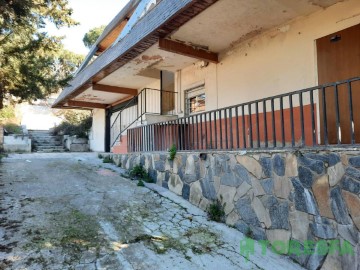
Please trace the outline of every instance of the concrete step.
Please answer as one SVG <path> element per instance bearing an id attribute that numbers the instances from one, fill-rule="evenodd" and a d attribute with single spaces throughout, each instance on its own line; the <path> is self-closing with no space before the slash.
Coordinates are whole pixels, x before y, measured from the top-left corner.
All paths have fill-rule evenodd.
<path id="1" fill-rule="evenodd" d="M 57 136 L 49 134 L 38 135 L 30 134 L 29 135 L 30 137 L 39 138 L 61 138 L 61 136 Z"/>
<path id="2" fill-rule="evenodd" d="M 31 138 L 33 142 L 42 143 L 61 143 L 63 142 L 59 139 L 53 139 L 55 138 L 47 139 Z"/>
<path id="3" fill-rule="evenodd" d="M 34 147 L 36 152 L 42 152 L 46 153 L 51 152 L 64 152 L 66 151 L 62 143 L 62 136 L 55 136 L 48 130 L 29 130 L 29 135 L 32 140 L 32 143 Z"/>
<path id="4" fill-rule="evenodd" d="M 32 138 L 31 137 L 32 141 L 40 143 L 60 143 L 58 142 L 62 143 L 62 141 L 57 139 L 48 139 L 44 140 L 40 139 Z"/>
<path id="5" fill-rule="evenodd" d="M 60 136 L 31 136 L 31 135 L 29 136 L 35 139 L 43 140 L 50 139 L 55 139 L 60 140 L 63 138 Z"/>
<path id="6" fill-rule="evenodd" d="M 29 132 L 28 130 L 28 134 L 31 135 L 36 135 L 40 136 L 47 135 L 52 135 L 52 133 L 50 132 Z"/>
<path id="7" fill-rule="evenodd" d="M 38 149 L 42 149 L 51 148 L 57 149 L 61 149 L 65 148 L 61 145 L 40 145 L 35 147 Z"/>
<path id="8" fill-rule="evenodd" d="M 28 132 L 29 136 L 39 137 L 48 136 L 53 136 L 53 134 L 51 133 L 33 133 L 29 132 L 29 134 Z"/>
<path id="9" fill-rule="evenodd" d="M 40 153 L 44 153 L 59 152 L 66 152 L 66 150 L 64 149 L 56 149 L 50 148 L 48 149 L 44 148 L 46 149 L 36 150 L 35 151 L 35 152 Z"/>
<path id="10" fill-rule="evenodd" d="M 33 145 L 37 146 L 41 146 L 52 147 L 55 146 L 53 147 L 59 146 L 63 146 L 63 144 L 61 143 L 33 143 Z"/>
<path id="11" fill-rule="evenodd" d="M 50 146 L 54 145 L 55 146 L 60 146 L 64 145 L 60 142 L 36 142 L 32 141 L 32 144 L 36 145 L 40 145 L 41 147 L 41 145 Z"/>

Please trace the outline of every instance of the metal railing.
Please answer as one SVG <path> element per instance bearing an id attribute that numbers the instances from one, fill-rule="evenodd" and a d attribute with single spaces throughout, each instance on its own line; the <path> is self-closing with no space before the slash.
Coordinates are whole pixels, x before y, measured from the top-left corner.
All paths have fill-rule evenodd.
<path id="1" fill-rule="evenodd" d="M 265 149 L 278 149 L 302 147 L 337 146 L 355 145 L 360 143 L 360 77 L 347 80 L 318 86 L 289 93 L 283 94 L 207 112 L 196 114 L 170 121 L 129 129 L 127 134 L 128 138 L 128 152 L 153 151 L 165 151 L 175 143 L 178 151 L 209 150 Z"/>
<path id="2" fill-rule="evenodd" d="M 147 114 L 155 114 L 172 115 L 176 113 L 176 92 L 148 88 L 144 88 L 139 92 L 137 96 L 128 101 L 124 107 L 118 112 L 113 114 L 111 118 L 111 134 L 110 132 L 111 140 L 111 148 L 118 142 L 120 142 L 120 138 L 127 129 L 143 123 Z"/>

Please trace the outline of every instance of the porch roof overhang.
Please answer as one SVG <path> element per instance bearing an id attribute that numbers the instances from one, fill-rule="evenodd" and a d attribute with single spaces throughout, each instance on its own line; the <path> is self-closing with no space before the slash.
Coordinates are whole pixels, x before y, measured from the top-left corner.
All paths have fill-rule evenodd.
<path id="1" fill-rule="evenodd" d="M 267 1 L 266 5 L 262 0 L 200 0 L 184 0 L 180 1 L 162 0 L 158 5 L 141 19 L 124 39 L 107 50 L 73 79 L 70 86 L 63 91 L 52 107 L 70 107 L 69 100 L 109 105 L 128 99 L 131 95 L 125 93 L 101 92 L 92 87 L 97 84 L 134 89 L 139 89 L 159 78 L 160 70 L 177 71 L 195 62 L 194 58 L 210 62 L 217 62 L 220 55 L 244 41 L 265 31 L 284 24 L 300 16 L 305 16 L 317 11 L 335 4 L 342 0 L 317 0 L 311 1 L 305 0 L 291 1 L 277 0 Z"/>
<path id="2" fill-rule="evenodd" d="M 79 97 L 79 95 L 87 91 L 92 91 L 92 85 L 97 83 L 135 58 L 158 42 L 159 39 L 167 36 L 198 14 L 219 0 L 184 0 L 178 1 L 166 0 L 162 0 L 140 20 L 134 26 L 127 36 L 109 48 L 89 65 L 75 76 L 71 82 L 69 87 L 65 88 L 54 103 L 52 108 L 66 108 L 71 107 L 67 102 Z M 111 93 L 106 93 L 107 97 L 106 99 L 102 93 L 100 100 L 96 103 L 107 104 L 115 98 L 122 99 L 117 94 Z M 129 97 L 129 95 L 125 95 L 123 98 Z M 119 85 L 109 85 L 113 87 Z"/>

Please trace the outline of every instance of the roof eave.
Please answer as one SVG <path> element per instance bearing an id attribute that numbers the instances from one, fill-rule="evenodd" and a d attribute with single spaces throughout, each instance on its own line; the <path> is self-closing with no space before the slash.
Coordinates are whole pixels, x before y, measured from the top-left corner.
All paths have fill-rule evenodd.
<path id="1" fill-rule="evenodd" d="M 137 23 L 126 37 L 103 53 L 92 63 L 80 72 L 72 81 L 71 86 L 63 90 L 63 91 L 55 102 L 52 107 L 54 108 L 63 106 L 67 99 L 70 99 L 88 89 L 92 84 L 97 82 L 127 63 L 155 44 L 159 39 L 167 36 L 184 24 L 213 4 L 219 0 L 184 0 L 182 1 L 162 0 L 157 6 L 148 13 Z M 164 20 L 159 22 L 159 17 Z"/>

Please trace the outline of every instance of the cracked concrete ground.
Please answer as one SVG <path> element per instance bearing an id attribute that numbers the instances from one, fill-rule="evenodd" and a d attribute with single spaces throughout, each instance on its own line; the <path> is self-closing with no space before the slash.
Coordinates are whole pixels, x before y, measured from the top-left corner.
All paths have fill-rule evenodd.
<path id="1" fill-rule="evenodd" d="M 159 269 L 303 269 L 286 258 L 268 251 L 262 256 L 260 246 L 256 244 L 256 252 L 248 261 L 239 253 L 240 241 L 245 238 L 240 232 L 223 224 L 208 221 L 204 212 L 167 190 L 152 184 L 139 188 L 135 182 L 120 176 L 123 171 L 111 164 L 103 164 L 95 153 L 77 154 L 65 153 L 57 154 L 16 154 L 4 159 L 0 169 L 0 269 Z"/>

